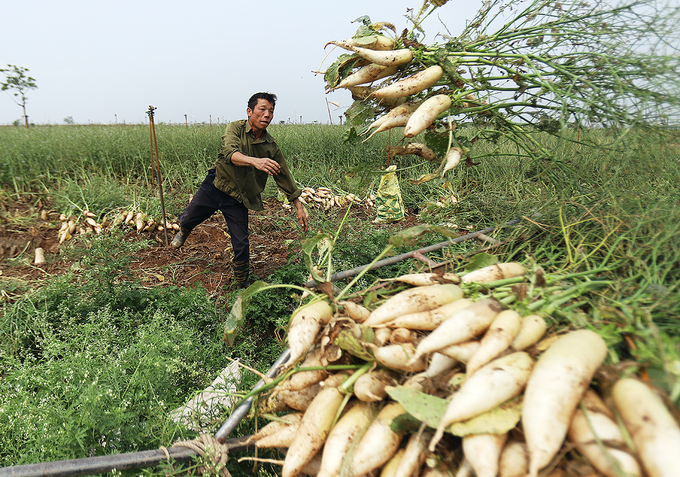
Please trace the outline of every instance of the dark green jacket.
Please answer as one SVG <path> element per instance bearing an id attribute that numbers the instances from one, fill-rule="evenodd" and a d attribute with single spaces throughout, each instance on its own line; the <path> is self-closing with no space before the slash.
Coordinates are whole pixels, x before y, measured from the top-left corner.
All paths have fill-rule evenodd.
<path id="1" fill-rule="evenodd" d="M 279 188 L 286 193 L 290 202 L 300 196 L 301 192 L 291 174 L 282 153 L 274 139 L 267 131 L 262 138 L 256 138 L 248 120 L 238 120 L 228 124 L 222 139 L 222 146 L 215 163 L 216 175 L 214 182 L 215 187 L 243 203 L 250 210 L 264 210 L 261 194 L 265 187 L 268 174 L 251 166 L 236 166 L 232 164 L 231 159 L 232 154 L 237 151 L 252 157 L 273 159 L 281 165 L 280 173 L 273 176 Z"/>

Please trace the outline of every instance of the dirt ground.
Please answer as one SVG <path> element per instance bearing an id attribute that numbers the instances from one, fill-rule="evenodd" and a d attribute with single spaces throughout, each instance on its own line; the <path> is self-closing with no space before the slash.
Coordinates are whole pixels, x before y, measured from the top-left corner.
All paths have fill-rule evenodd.
<path id="1" fill-rule="evenodd" d="M 131 241 L 152 239 L 154 245 L 137 252 L 129 266 L 135 275 L 146 286 L 162 286 L 170 284 L 182 286 L 194 286 L 200 283 L 212 296 L 218 297 L 236 288 L 232 279 L 231 246 L 224 218 L 218 213 L 195 229 L 180 250 L 165 245 L 165 232 L 138 233 L 134 227 L 126 228 L 125 240 Z M 58 232 L 61 223 L 57 214 L 49 214 L 47 220 L 40 220 L 40 209 L 29 203 L 3 204 L 0 214 L 0 281 L 15 281 L 20 289 L 27 289 L 39 286 L 41 281 L 50 276 L 61 274 L 73 265 L 60 251 Z M 265 278 L 287 263 L 290 247 L 299 247 L 302 233 L 294 212 L 284 208 L 280 202 L 270 198 L 265 204 L 265 211 L 251 213 L 250 219 L 251 269 L 256 277 Z M 345 209 L 333 209 L 327 213 L 317 210 L 310 212 L 310 229 L 314 230 L 314 214 L 327 214 L 326 218 L 335 219 L 339 223 L 345 213 Z M 419 222 L 414 214 L 407 214 L 406 220 L 395 224 L 384 224 L 375 226 L 398 230 L 415 225 Z M 353 219 L 365 221 L 374 219 L 375 210 L 356 208 L 352 212 Z M 47 264 L 37 266 L 33 263 L 36 247 L 43 247 Z M 12 294 L 4 284 L 2 290 L 5 300 L 12 300 Z M 174 232 L 168 231 L 167 239 L 171 242 Z M 46 203 L 43 207 L 46 211 L 50 207 Z"/>

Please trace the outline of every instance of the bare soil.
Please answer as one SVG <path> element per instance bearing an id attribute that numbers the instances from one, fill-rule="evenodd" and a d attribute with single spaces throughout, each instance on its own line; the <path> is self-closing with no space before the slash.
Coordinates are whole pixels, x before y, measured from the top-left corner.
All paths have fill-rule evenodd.
<path id="1" fill-rule="evenodd" d="M 132 227 L 126 228 L 125 241 L 152 240 L 152 246 L 136 252 L 129 268 L 144 286 L 164 286 L 170 284 L 181 286 L 201 285 L 215 298 L 235 289 L 232 278 L 231 243 L 223 217 L 218 213 L 195 229 L 180 250 L 165 245 L 165 232 L 139 233 Z M 0 216 L 0 281 L 13 281 L 25 289 L 37 287 L 45 278 L 63 273 L 73 265 L 70 259 L 59 251 L 63 246 L 58 243 L 59 217 L 51 213 L 46 220 L 41 220 L 39 209 L 28 203 L 18 203 L 2 205 Z M 303 233 L 292 210 L 284 208 L 280 202 L 270 199 L 265 202 L 265 211 L 251 212 L 250 219 L 251 271 L 256 277 L 265 278 L 287 263 L 292 249 L 299 248 Z M 339 223 L 347 210 L 336 208 L 325 213 L 317 209 L 310 212 L 310 229 L 315 230 L 314 218 L 320 214 L 326 214 L 326 218 Z M 418 224 L 415 214 L 408 214 L 404 221 L 394 224 L 375 224 L 376 227 L 398 230 Z M 350 220 L 372 221 L 376 211 L 353 207 Z M 39 266 L 32 264 L 37 246 L 44 249 L 47 263 Z M 6 293 L 4 284 L 1 291 L 5 293 L 5 300 L 12 299 L 12 293 Z M 175 232 L 168 231 L 167 240 L 172 241 Z"/>

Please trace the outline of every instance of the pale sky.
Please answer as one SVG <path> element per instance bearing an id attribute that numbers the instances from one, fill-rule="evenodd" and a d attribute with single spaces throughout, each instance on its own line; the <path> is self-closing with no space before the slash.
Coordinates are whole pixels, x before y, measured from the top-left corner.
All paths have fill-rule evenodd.
<path id="1" fill-rule="evenodd" d="M 351 97 L 345 90 L 325 95 L 323 77 L 311 72 L 326 69 L 342 51 L 335 49 L 324 62 L 326 42 L 352 37 L 359 25 L 350 22 L 366 14 L 374 22 L 392 22 L 399 32 L 412 26 L 405 16 L 409 8 L 419 11 L 423 0 L 351 0 L 322 2 L 309 0 L 260 0 L 242 1 L 224 0 L 166 1 L 126 0 L 109 1 L 85 0 L 29 0 L 24 2 L 4 2 L 0 18 L 0 69 L 12 64 L 28 68 L 39 89 L 28 92 L 27 112 L 30 121 L 39 124 L 64 124 L 64 118 L 71 116 L 77 124 L 100 123 L 146 123 L 149 104 L 156 107 L 156 122 L 184 122 L 186 113 L 189 122 L 229 121 L 244 118 L 248 96 L 257 91 L 270 91 L 278 96 L 274 121 L 329 122 L 326 99 L 341 104 L 340 108 L 330 105 L 332 122 L 337 125 L 340 116 L 351 103 Z M 437 10 L 425 23 L 426 45 L 445 41 L 437 33 L 456 35 L 481 7 L 481 0 L 453 0 Z M 0 94 L 0 126 L 22 118 L 22 111 L 6 91 Z"/>

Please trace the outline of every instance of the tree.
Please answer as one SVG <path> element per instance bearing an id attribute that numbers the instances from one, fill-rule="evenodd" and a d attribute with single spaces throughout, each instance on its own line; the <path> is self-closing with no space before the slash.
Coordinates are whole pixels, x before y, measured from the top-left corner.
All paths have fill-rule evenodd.
<path id="1" fill-rule="evenodd" d="M 3 91 L 11 90 L 15 102 L 22 107 L 26 127 L 29 128 L 29 124 L 28 117 L 26 113 L 26 105 L 27 99 L 26 92 L 31 89 L 37 89 L 34 78 L 26 75 L 29 70 L 26 68 L 8 64 L 8 69 L 0 69 L 0 72 L 5 73 L 5 81 L 0 84 L 0 89 Z"/>
<path id="2" fill-rule="evenodd" d="M 74 124 L 74 120 L 72 116 L 65 117 L 63 121 L 68 125 L 72 125 Z"/>

